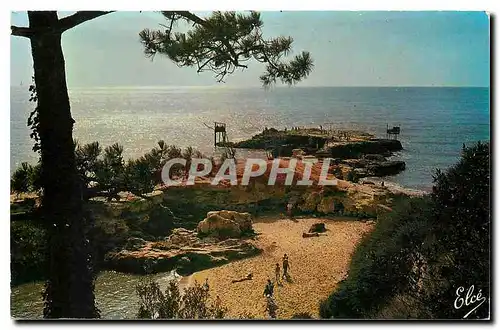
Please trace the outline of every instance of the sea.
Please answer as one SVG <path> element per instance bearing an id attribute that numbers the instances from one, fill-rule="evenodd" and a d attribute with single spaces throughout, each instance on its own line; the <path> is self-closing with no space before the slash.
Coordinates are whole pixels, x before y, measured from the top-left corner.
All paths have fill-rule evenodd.
<path id="1" fill-rule="evenodd" d="M 406 162 L 406 170 L 400 174 L 386 178 L 390 182 L 409 188 L 428 191 L 432 189 L 433 175 L 436 169 L 445 169 L 459 160 L 462 146 L 490 139 L 490 88 L 414 87 L 310 87 L 238 88 L 217 86 L 212 87 L 125 87 L 73 88 L 69 90 L 72 114 L 75 121 L 74 136 L 81 144 L 97 141 L 104 147 L 116 143 L 123 145 L 125 158 L 135 158 L 150 150 L 160 140 L 183 147 L 192 146 L 207 154 L 214 152 L 212 127 L 216 121 L 226 123 L 229 140 L 236 141 L 248 138 L 268 127 L 282 129 L 297 126 L 361 130 L 385 138 L 386 126 L 401 126 L 401 133 L 399 137 L 404 149 L 392 157 Z M 34 106 L 29 100 L 29 92 L 26 86 L 11 87 L 11 127 L 10 139 L 11 157 L 10 162 L 11 172 L 23 161 L 34 163 L 38 160 L 38 155 L 32 151 L 34 141 L 30 139 L 27 119 Z"/>
<path id="2" fill-rule="evenodd" d="M 432 189 L 432 176 L 436 169 L 445 169 L 459 160 L 462 145 L 490 140 L 490 97 L 488 88 L 415 88 L 389 87 L 383 88 L 283 87 L 266 90 L 258 88 L 196 87 L 116 87 L 112 88 L 76 88 L 69 91 L 73 118 L 75 119 L 74 137 L 82 144 L 98 140 L 103 147 L 119 142 L 123 146 L 126 159 L 137 157 L 154 147 L 158 139 L 183 147 L 192 146 L 207 154 L 213 153 L 213 131 L 209 128 L 215 121 L 226 123 L 229 139 L 235 141 L 248 138 L 268 127 L 283 129 L 298 126 L 362 130 L 384 138 L 387 125 L 401 127 L 400 139 L 404 149 L 392 157 L 406 161 L 406 170 L 400 174 L 386 178 L 387 182 L 407 188 L 428 191 Z M 104 319 L 135 318 L 138 302 L 134 286 L 141 281 L 142 276 L 102 271 L 96 282 L 96 300 Z M 23 161 L 36 163 L 39 155 L 32 151 L 33 142 L 29 136 L 30 131 L 25 122 L 35 105 L 28 101 L 29 93 L 26 87 L 12 87 L 11 92 L 10 162 L 11 172 Z M 42 318 L 42 299 L 43 282 L 21 284 L 11 289 L 11 316 L 17 318 Z M 176 276 L 170 272 L 153 275 L 163 286 Z"/>

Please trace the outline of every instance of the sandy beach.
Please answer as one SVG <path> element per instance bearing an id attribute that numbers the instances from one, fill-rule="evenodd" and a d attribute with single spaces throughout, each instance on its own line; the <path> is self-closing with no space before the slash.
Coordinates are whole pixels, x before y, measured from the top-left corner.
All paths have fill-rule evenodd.
<path id="1" fill-rule="evenodd" d="M 263 292 L 268 278 L 275 280 L 275 264 L 280 262 L 284 252 L 289 255 L 291 282 L 283 281 L 281 285 L 275 286 L 274 295 L 279 308 L 277 314 L 278 318 L 287 319 L 298 313 L 307 312 L 318 318 L 319 303 L 330 294 L 337 284 L 347 272 L 351 255 L 362 236 L 373 228 L 372 224 L 359 221 L 342 219 L 301 218 L 294 221 L 287 219 L 261 218 L 255 220 L 254 228 L 258 235 L 255 239 L 256 245 L 263 250 L 262 254 L 251 258 L 233 262 L 222 266 L 197 272 L 181 281 L 185 284 L 195 280 L 202 284 L 207 277 L 213 297 L 219 295 L 223 304 L 229 309 L 228 318 L 239 318 L 249 314 L 255 318 L 266 318 L 265 308 L 266 304 Z M 311 225 L 317 222 L 325 222 L 328 231 L 320 237 L 303 238 L 302 233 L 307 232 Z M 249 272 L 253 273 L 253 279 L 237 283 L 231 283 L 233 279 L 244 278 Z"/>

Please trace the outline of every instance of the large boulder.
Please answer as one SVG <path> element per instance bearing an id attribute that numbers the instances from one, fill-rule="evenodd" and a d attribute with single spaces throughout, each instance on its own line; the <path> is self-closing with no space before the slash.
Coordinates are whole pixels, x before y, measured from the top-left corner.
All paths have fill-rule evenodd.
<path id="1" fill-rule="evenodd" d="M 321 233 L 326 232 L 326 230 L 325 223 L 316 223 L 312 225 L 311 226 L 308 232 L 311 233 Z"/>
<path id="2" fill-rule="evenodd" d="M 217 214 L 212 214 L 199 223 L 197 229 L 198 233 L 209 235 L 218 236 L 233 237 L 237 237 L 241 235 L 241 231 L 237 223 L 229 219 L 223 217 Z"/>
<path id="3" fill-rule="evenodd" d="M 208 217 L 215 214 L 227 219 L 231 220 L 237 223 L 239 227 L 242 232 L 252 230 L 252 216 L 247 212 L 240 213 L 240 212 L 226 210 L 222 210 L 220 211 L 212 211 L 207 213 L 207 217 Z"/>
<path id="4" fill-rule="evenodd" d="M 235 237 L 240 237 L 243 232 L 247 232 L 252 230 L 252 216 L 248 213 L 241 213 L 234 211 L 223 210 L 221 211 L 214 211 L 208 212 L 206 218 L 198 224 L 197 231 L 202 234 L 214 236 Z"/>

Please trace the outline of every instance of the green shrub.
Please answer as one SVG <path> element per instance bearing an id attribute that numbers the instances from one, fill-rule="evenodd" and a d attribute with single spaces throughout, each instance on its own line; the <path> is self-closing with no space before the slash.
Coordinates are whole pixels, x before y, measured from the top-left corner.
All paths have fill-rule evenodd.
<path id="1" fill-rule="evenodd" d="M 379 219 L 373 232 L 364 238 L 357 248 L 350 263 L 349 277 L 340 284 L 337 291 L 331 294 L 320 306 L 320 315 L 324 318 L 358 318 L 369 317 L 372 311 L 379 307 L 396 293 L 408 288 L 408 277 L 412 267 L 411 252 L 419 243 L 428 232 L 428 222 L 430 199 L 426 198 L 411 199 L 407 198 L 394 207 L 393 212 Z"/>
<path id="2" fill-rule="evenodd" d="M 208 285 L 201 286 L 195 281 L 194 285 L 185 288 L 182 296 L 176 280 L 170 282 L 168 287 L 163 293 L 157 282 L 147 279 L 136 286 L 136 291 L 139 296 L 140 304 L 137 317 L 141 319 L 219 319 L 224 317 L 228 309 L 224 307 L 217 297 L 214 302 L 211 301 L 209 289 Z"/>
<path id="3" fill-rule="evenodd" d="M 489 143 L 477 143 L 476 145 L 463 149 L 461 160 L 445 172 L 438 171 L 434 178 L 435 183 L 432 196 L 436 206 L 433 227 L 433 244 L 426 255 L 430 264 L 429 285 L 434 284 L 435 288 L 426 293 L 424 304 L 438 318 L 462 318 L 467 312 L 464 308 L 458 309 L 450 308 L 454 303 L 457 288 L 462 286 L 466 290 L 474 284 L 475 294 L 482 289 L 482 296 L 486 298 L 486 302 L 467 318 L 484 318 L 489 316 L 490 280 L 490 223 L 491 219 L 490 210 L 490 154 Z"/>
<path id="4" fill-rule="evenodd" d="M 103 151 L 98 142 L 81 145 L 74 140 L 76 167 L 83 185 L 87 188 L 84 195 L 86 199 L 105 195 L 108 199 L 117 198 L 117 192 L 128 191 L 138 196 L 142 196 L 153 191 L 157 185 L 162 184 L 161 171 L 165 163 L 171 158 L 184 158 L 187 162 L 186 168 L 179 164 L 175 164 L 171 169 L 170 174 L 172 176 L 183 174 L 193 158 L 203 158 L 202 153 L 190 147 L 183 150 L 173 145 L 169 146 L 163 141 L 159 141 L 156 147 L 137 159 L 131 159 L 125 162 L 123 158 L 123 146 L 117 143 L 107 147 Z M 15 170 L 11 178 L 11 192 L 38 192 L 41 188 L 41 168 L 40 164 L 33 166 L 27 163 L 22 163 L 20 167 Z"/>
<path id="5" fill-rule="evenodd" d="M 11 177 L 11 192 L 20 193 L 35 192 L 41 189 L 40 174 L 41 176 L 41 168 L 40 164 L 33 166 L 26 162 L 22 162 L 20 167 L 15 170 Z"/>
<path id="6" fill-rule="evenodd" d="M 373 232 L 364 238 L 356 250 L 350 264 L 349 277 L 340 283 L 338 287 L 320 306 L 320 315 L 324 318 L 375 318 L 389 314 L 393 317 L 451 318 L 456 319 L 462 318 L 468 311 L 453 308 L 457 289 L 462 286 L 466 290 L 473 284 L 477 292 L 481 289 L 483 297 L 490 297 L 489 274 L 490 218 L 489 197 L 490 181 L 489 158 L 489 144 L 479 144 L 463 150 L 461 160 L 445 172 L 436 171 L 434 191 L 429 197 L 398 199 L 392 212 L 380 218 Z M 469 318 L 488 318 L 488 301 Z M 387 308 L 393 309 L 387 314 Z"/>
<path id="7" fill-rule="evenodd" d="M 30 188 L 29 175 L 31 165 L 25 162 L 23 162 L 19 168 L 15 170 L 15 171 L 12 176 L 11 181 L 11 191 L 18 192 L 16 193 L 28 192 Z"/>
<path id="8" fill-rule="evenodd" d="M 45 232 L 40 225 L 32 221 L 16 221 L 11 223 L 11 230 L 10 234 L 11 244 L 10 250 L 11 254 L 11 283 L 14 285 L 24 282 L 38 280 L 44 278 L 45 271 L 44 266 L 45 254 L 45 250 L 47 246 Z"/>

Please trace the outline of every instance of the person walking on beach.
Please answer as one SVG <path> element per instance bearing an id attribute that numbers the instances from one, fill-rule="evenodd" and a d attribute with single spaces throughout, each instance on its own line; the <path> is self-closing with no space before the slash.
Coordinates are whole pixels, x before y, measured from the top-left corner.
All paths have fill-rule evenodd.
<path id="1" fill-rule="evenodd" d="M 275 268 L 275 275 L 276 283 L 280 284 L 279 283 L 281 270 L 280 269 L 279 263 L 276 263 Z"/>
<path id="2" fill-rule="evenodd" d="M 203 286 L 203 288 L 205 291 L 209 291 L 209 286 L 208 279 L 207 277 Z"/>
<path id="3" fill-rule="evenodd" d="M 283 271 L 283 278 L 285 278 L 285 280 L 288 276 L 289 262 L 287 254 L 285 253 L 282 259 Z"/>
<path id="4" fill-rule="evenodd" d="M 274 286 L 271 280 L 269 279 L 268 278 L 267 283 L 264 292 L 264 296 L 268 297 L 266 296 L 272 297 L 273 295 L 274 290 Z"/>
<path id="5" fill-rule="evenodd" d="M 217 309 L 221 309 L 222 307 L 222 303 L 219 295 L 216 296 L 215 306 Z"/>

